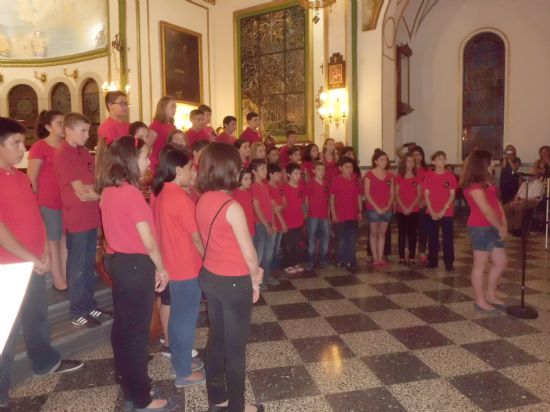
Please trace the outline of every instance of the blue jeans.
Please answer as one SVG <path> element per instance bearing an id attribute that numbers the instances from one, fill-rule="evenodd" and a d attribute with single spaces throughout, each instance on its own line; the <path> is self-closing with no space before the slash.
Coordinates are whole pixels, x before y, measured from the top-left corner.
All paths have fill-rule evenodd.
<path id="1" fill-rule="evenodd" d="M 188 280 L 174 281 L 169 282 L 171 301 L 171 308 L 168 326 L 168 331 L 170 339 L 171 361 L 178 377 L 187 377 L 192 373 L 191 360 L 191 353 L 193 346 L 198 315 L 201 293 L 198 278 Z"/>
<path id="2" fill-rule="evenodd" d="M 51 345 L 50 330 L 47 318 L 48 314 L 45 276 L 32 274 L 31 278 L 16 321 L 12 329 L 0 358 L 0 404 L 8 401 L 11 366 L 15 355 L 16 345 L 20 329 L 22 330 L 28 356 L 32 362 L 32 368 L 35 374 L 46 374 L 60 362 L 60 355 Z"/>
<path id="3" fill-rule="evenodd" d="M 281 269 L 281 255 L 282 257 L 281 242 L 283 233 L 281 232 L 277 232 L 274 236 L 274 241 L 273 256 L 271 266 L 271 271 Z"/>
<path id="4" fill-rule="evenodd" d="M 266 228 L 263 224 L 256 224 L 256 232 L 254 236 L 253 242 L 257 253 L 258 261 L 261 267 L 264 271 L 264 277 L 267 278 L 270 276 L 271 262 L 272 262 L 274 247 L 275 235 L 268 235 Z"/>
<path id="5" fill-rule="evenodd" d="M 342 263 L 346 265 L 355 266 L 356 264 L 356 242 L 358 231 L 358 220 L 347 220 L 347 221 L 335 223 L 335 229 L 338 241 L 336 253 L 336 258 L 338 263 Z"/>
<path id="6" fill-rule="evenodd" d="M 320 264 L 327 264 L 327 257 L 330 235 L 330 223 L 328 219 L 308 218 L 307 222 L 308 244 L 308 261 L 310 264 L 314 264 L 316 260 L 317 238 L 319 241 L 319 260 Z"/>
<path id="7" fill-rule="evenodd" d="M 70 312 L 73 319 L 87 314 L 95 308 L 94 294 L 96 281 L 95 266 L 97 235 L 97 229 L 93 229 L 83 232 L 67 233 L 67 247 L 68 251 L 67 266 L 67 279 L 69 288 Z"/>

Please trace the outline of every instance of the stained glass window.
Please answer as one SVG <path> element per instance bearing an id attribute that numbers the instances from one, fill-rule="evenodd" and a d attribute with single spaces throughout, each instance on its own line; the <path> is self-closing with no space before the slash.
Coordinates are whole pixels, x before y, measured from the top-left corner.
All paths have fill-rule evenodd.
<path id="1" fill-rule="evenodd" d="M 244 17 L 239 20 L 239 25 L 241 45 L 240 49 L 241 73 L 241 98 L 242 122 L 246 125 L 246 113 L 257 112 L 261 117 L 261 133 L 284 136 L 287 129 L 294 129 L 300 134 L 306 134 L 306 51 L 305 42 L 306 12 L 301 6 L 296 6 L 285 9 Z"/>
<path id="2" fill-rule="evenodd" d="M 494 159 L 498 159 L 502 156 L 503 144 L 504 102 L 505 67 L 505 46 L 501 38 L 494 33 L 485 32 L 477 35 L 468 41 L 464 50 L 463 95 L 463 142 L 462 146 L 464 159 L 475 149 L 487 150 L 492 153 Z"/>

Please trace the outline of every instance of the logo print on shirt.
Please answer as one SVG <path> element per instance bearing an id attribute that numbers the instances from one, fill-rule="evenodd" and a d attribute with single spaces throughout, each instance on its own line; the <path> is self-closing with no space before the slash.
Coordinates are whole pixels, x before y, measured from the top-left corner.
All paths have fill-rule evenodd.
<path id="1" fill-rule="evenodd" d="M 389 179 L 387 180 L 386 181 L 386 185 L 389 187 L 391 187 L 391 180 Z"/>
<path id="2" fill-rule="evenodd" d="M 418 186 L 418 182 L 416 181 L 414 181 L 411 183 L 413 187 L 417 187 Z"/>
<path id="3" fill-rule="evenodd" d="M 302 191 L 299 191 L 298 193 L 298 197 L 301 198 L 302 198 L 303 194 L 302 195 Z"/>
<path id="4" fill-rule="evenodd" d="M 450 187 L 450 183 L 449 181 L 445 181 L 443 184 L 444 189 L 445 188 L 449 188 Z"/>

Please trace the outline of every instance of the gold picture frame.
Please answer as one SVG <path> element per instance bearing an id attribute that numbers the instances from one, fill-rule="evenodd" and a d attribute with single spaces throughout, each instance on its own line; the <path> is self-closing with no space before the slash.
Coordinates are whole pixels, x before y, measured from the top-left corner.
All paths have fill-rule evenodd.
<path id="1" fill-rule="evenodd" d="M 345 74 L 345 61 L 343 60 L 343 56 L 339 53 L 334 53 L 330 58 L 328 66 L 328 90 L 334 89 L 345 88 L 346 79 Z"/>
<path id="2" fill-rule="evenodd" d="M 202 43 L 202 34 L 172 24 L 164 21 L 160 21 L 162 64 L 162 78 L 163 94 L 174 97 L 176 100 L 187 104 L 198 105 L 203 102 Z"/>

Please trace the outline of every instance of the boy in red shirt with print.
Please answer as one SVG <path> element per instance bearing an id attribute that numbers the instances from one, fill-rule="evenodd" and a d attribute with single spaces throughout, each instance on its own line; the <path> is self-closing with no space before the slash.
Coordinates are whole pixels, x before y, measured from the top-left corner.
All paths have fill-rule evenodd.
<path id="1" fill-rule="evenodd" d="M 261 135 L 258 130 L 260 125 L 260 118 L 258 114 L 254 112 L 249 112 L 246 116 L 247 123 L 248 125 L 246 129 L 242 132 L 239 138 L 247 141 L 251 144 L 257 142 L 261 142 L 262 140 Z"/>
<path id="2" fill-rule="evenodd" d="M 223 128 L 224 128 L 223 132 L 216 136 L 215 141 L 232 145 L 237 140 L 234 134 L 237 127 L 237 119 L 233 116 L 226 116 L 223 120 Z"/>
<path id="3" fill-rule="evenodd" d="M 279 155 L 279 160 L 280 164 L 284 167 L 291 161 L 290 159 L 289 150 L 294 147 L 298 139 L 298 135 L 296 131 L 292 130 L 287 130 L 287 144 L 280 148 Z"/>
<path id="4" fill-rule="evenodd" d="M 436 151 L 431 158 L 435 166 L 435 170 L 427 175 L 424 188 L 427 207 L 427 211 L 429 239 L 428 238 L 429 249 L 428 262 L 427 267 L 435 269 L 438 265 L 438 257 L 440 245 L 439 240 L 439 229 L 441 225 L 443 236 L 443 257 L 447 271 L 453 271 L 454 255 L 453 235 L 454 231 L 453 224 L 455 192 L 458 186 L 455 176 L 451 172 L 446 169 L 446 154 L 442 151 Z"/>
<path id="5" fill-rule="evenodd" d="M 192 124 L 192 127 L 185 132 L 185 134 L 187 141 L 188 147 L 192 147 L 193 143 L 199 140 L 204 140 L 207 142 L 211 142 L 211 137 L 205 127 L 205 117 L 204 112 L 195 109 L 190 111 L 189 117 Z"/>
<path id="6" fill-rule="evenodd" d="M 288 178 L 288 182 L 283 187 L 285 202 L 285 207 L 283 211 L 283 217 L 288 228 L 287 232 L 282 235 L 282 245 L 284 253 L 284 272 L 288 274 L 294 274 L 303 272 L 305 270 L 299 265 L 300 259 L 298 252 L 298 248 L 305 219 L 304 212 L 305 195 L 301 181 L 302 176 L 300 166 L 295 163 L 289 163 L 286 167 L 286 171 Z"/>
<path id="7" fill-rule="evenodd" d="M 324 163 L 316 161 L 313 167 L 313 178 L 306 184 L 305 191 L 307 203 L 308 262 L 307 269 L 312 269 L 315 265 L 316 261 L 317 239 L 319 242 L 319 268 L 325 268 L 328 266 L 327 261 L 327 256 L 330 237 L 329 205 L 330 193 L 330 188 L 324 177 L 326 169 Z"/>
<path id="8" fill-rule="evenodd" d="M 284 192 L 282 182 L 282 171 L 279 165 L 270 163 L 268 166 L 268 173 L 269 189 L 273 204 L 275 229 L 275 237 L 272 264 L 271 266 L 272 270 L 281 269 L 281 258 L 282 254 L 281 247 L 281 242 L 283 234 L 289 230 L 283 216 L 283 211 L 285 207 L 285 203 Z"/>
<path id="9" fill-rule="evenodd" d="M 32 363 L 32 368 L 35 376 L 43 376 L 53 373 L 60 373 L 73 371 L 83 367 L 83 362 L 62 360 L 59 353 L 51 346 L 50 330 L 48 324 L 45 274 L 50 270 L 50 262 L 47 236 L 36 198 L 31 188 L 31 183 L 28 177 L 13 166 L 19 164 L 25 152 L 24 144 L 26 129 L 14 120 L 0 117 L 0 195 L 0 265 L 25 262 L 32 262 L 34 266 L 28 287 L 19 312 L 18 319 L 12 329 L 0 357 L 0 409 L 8 408 L 11 366 L 14 358 L 20 327 L 23 331 L 23 336 L 28 356 Z"/>

